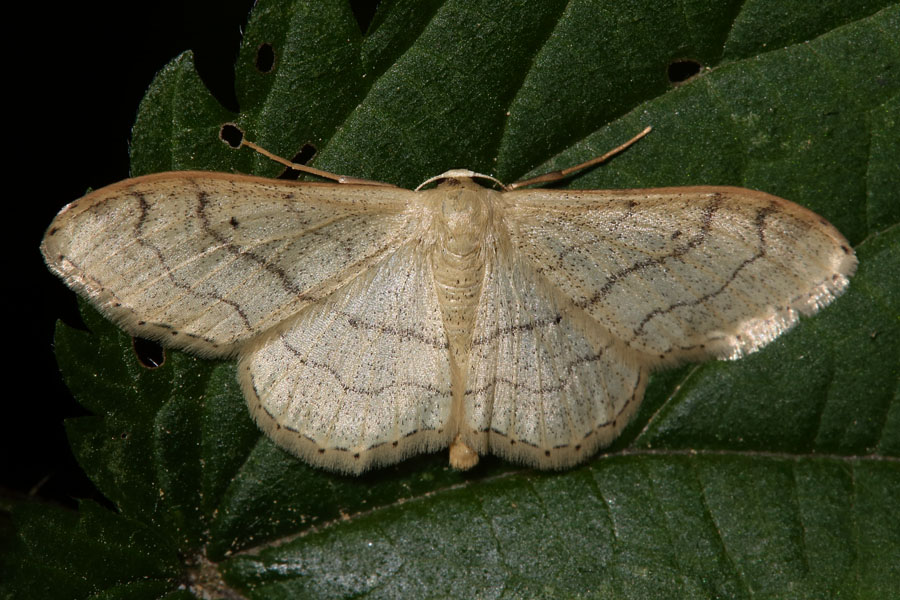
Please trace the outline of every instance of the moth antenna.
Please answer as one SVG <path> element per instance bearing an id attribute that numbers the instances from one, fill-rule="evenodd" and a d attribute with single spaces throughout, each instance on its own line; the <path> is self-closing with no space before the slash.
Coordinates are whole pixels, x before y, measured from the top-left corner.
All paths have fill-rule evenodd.
<path id="1" fill-rule="evenodd" d="M 385 187 L 397 187 L 388 183 L 336 174 L 297 163 L 292 162 L 277 155 L 256 144 L 245 139 L 241 139 L 240 145 L 245 146 L 268 158 L 285 166 L 291 169 L 334 181 L 343 184 L 371 185 Z"/>
<path id="2" fill-rule="evenodd" d="M 534 184 L 555 181 L 562 179 L 573 173 L 603 162 L 615 155 L 620 153 L 648 134 L 652 130 L 652 126 L 647 126 L 644 130 L 629 140 L 615 148 L 600 156 L 574 166 L 551 172 L 525 180 L 512 183 L 505 187 L 510 190 Z"/>

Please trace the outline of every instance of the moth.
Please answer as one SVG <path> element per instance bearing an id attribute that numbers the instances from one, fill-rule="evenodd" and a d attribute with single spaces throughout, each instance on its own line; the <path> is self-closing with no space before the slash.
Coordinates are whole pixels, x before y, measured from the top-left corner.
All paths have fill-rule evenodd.
<path id="1" fill-rule="evenodd" d="M 792 202 L 759 191 L 730 187 L 686 187 L 615 190 L 524 189 L 529 185 L 558 179 L 619 152 L 650 129 L 591 162 L 505 187 L 491 177 L 464 170 L 447 171 L 412 190 L 324 173 L 337 183 L 294 182 L 215 172 L 168 172 L 129 179 L 95 191 L 63 208 L 48 229 L 40 248 L 50 269 L 128 333 L 209 358 L 237 358 L 239 380 L 253 419 L 276 444 L 318 467 L 353 474 L 447 446 L 452 467 L 468 470 L 488 453 L 540 469 L 560 469 L 583 462 L 620 433 L 639 406 L 652 369 L 711 358 L 734 359 L 757 350 L 843 292 L 858 263 L 846 239 L 822 217 Z M 500 190 L 479 185 L 484 178 L 495 181 Z"/>

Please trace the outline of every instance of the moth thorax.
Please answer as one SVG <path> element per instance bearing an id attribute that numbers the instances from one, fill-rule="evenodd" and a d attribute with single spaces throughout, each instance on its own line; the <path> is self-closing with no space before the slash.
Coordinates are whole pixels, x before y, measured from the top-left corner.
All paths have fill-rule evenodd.
<path id="1" fill-rule="evenodd" d="M 491 215 L 491 196 L 497 193 L 468 180 L 451 180 L 452 185 L 441 186 L 437 191 L 442 193 L 436 207 L 435 216 L 441 231 L 440 242 L 443 253 L 454 255 L 463 259 L 474 253 L 480 252 Z"/>

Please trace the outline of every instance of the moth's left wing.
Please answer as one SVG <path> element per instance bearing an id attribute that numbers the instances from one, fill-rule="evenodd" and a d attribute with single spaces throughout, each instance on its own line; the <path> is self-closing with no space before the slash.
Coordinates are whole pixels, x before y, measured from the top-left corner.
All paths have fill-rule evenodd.
<path id="1" fill-rule="evenodd" d="M 643 353 L 650 364 L 717 357 L 735 358 L 758 349 L 795 323 L 799 314 L 812 314 L 843 291 L 858 262 L 846 239 L 823 218 L 798 205 L 762 192 L 730 187 L 687 187 L 679 188 L 578 191 L 536 189 L 508 192 L 503 217 L 513 251 L 530 261 L 534 268 L 602 328 L 633 350 Z"/>
<path id="2" fill-rule="evenodd" d="M 428 257 L 418 241 L 409 242 L 339 289 L 241 349 L 239 375 L 250 410 L 260 426 L 276 443 L 317 466 L 356 474 L 374 466 L 392 464 L 416 453 L 447 447 L 452 432 L 448 429 L 452 401 L 449 351 Z"/>
<path id="3" fill-rule="evenodd" d="M 41 248 L 49 267 L 101 311 L 133 335 L 155 339 L 168 346 L 191 350 L 207 356 L 229 356 L 243 343 L 316 302 L 362 272 L 409 237 L 412 224 L 407 211 L 414 192 L 392 187 L 302 183 L 210 172 L 171 172 L 129 179 L 91 193 L 64 208 L 49 227 Z"/>

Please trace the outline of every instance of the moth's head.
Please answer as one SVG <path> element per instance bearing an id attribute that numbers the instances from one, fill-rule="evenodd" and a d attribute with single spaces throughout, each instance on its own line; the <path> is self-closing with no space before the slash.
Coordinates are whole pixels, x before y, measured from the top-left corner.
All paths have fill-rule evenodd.
<path id="1" fill-rule="evenodd" d="M 479 173 L 466 169 L 451 169 L 441 174 L 428 179 L 414 189 L 421 192 L 422 188 L 436 182 L 438 183 L 438 188 L 445 189 L 449 189 L 461 186 L 476 189 L 482 189 L 484 188 L 475 182 L 476 179 L 482 179 L 490 181 L 498 185 L 502 190 L 506 190 L 507 186 L 495 178 L 491 176 Z"/>

